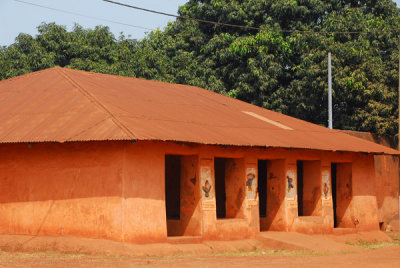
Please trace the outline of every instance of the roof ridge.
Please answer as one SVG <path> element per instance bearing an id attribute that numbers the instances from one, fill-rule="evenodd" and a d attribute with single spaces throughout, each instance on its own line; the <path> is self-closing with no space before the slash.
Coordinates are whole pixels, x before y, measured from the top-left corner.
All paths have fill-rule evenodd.
<path id="1" fill-rule="evenodd" d="M 81 93 L 83 95 L 91 102 L 97 106 L 111 118 L 114 124 L 129 136 L 130 138 L 135 139 L 138 137 L 134 133 L 116 118 L 106 107 L 91 94 L 82 86 L 77 82 L 72 79 L 64 70 L 63 68 L 56 68 L 55 70 L 60 74 L 71 84 L 78 89 Z"/>

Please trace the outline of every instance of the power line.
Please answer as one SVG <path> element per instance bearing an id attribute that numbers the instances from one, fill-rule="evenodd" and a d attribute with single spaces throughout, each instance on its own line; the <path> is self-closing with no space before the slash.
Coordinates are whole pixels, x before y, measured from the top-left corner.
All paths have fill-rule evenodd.
<path id="1" fill-rule="evenodd" d="M 313 34 L 354 34 L 387 32 L 391 32 L 394 30 L 385 30 L 363 31 L 322 31 L 318 32 L 314 31 L 287 30 L 283 29 L 270 29 L 263 27 L 259 27 L 239 25 L 219 22 L 187 17 L 172 14 L 158 11 L 139 7 L 119 2 L 108 0 L 102 0 L 105 2 L 134 9 L 143 11 L 156 14 L 188 20 L 217 25 L 236 28 L 240 28 L 250 30 L 260 30 L 274 32 L 292 33 Z"/>
<path id="2" fill-rule="evenodd" d="M 155 29 L 152 29 L 148 28 L 125 23 L 107 19 L 95 17 L 69 11 L 55 8 L 45 6 L 33 3 L 20 0 L 13 0 L 13 1 L 25 4 L 46 9 L 64 13 L 83 17 L 92 19 L 104 21 L 112 23 L 126 26 L 151 31 Z"/>

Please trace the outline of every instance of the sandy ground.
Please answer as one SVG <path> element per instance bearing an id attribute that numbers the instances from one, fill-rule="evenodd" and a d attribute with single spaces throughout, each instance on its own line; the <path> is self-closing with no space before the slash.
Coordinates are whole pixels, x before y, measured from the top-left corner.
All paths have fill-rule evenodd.
<path id="1" fill-rule="evenodd" d="M 97 256 L 73 254 L 51 253 L 0 253 L 0 267 L 216 267 L 220 268 L 225 267 L 278 267 L 282 268 L 291 267 L 349 267 L 353 268 L 382 267 L 400 267 L 400 246 L 365 251 L 361 253 L 354 253 L 327 255 L 311 255 L 299 252 L 291 254 L 286 252 L 266 252 L 264 256 L 260 253 L 252 254 L 251 252 L 241 253 L 233 253 L 220 256 L 216 255 L 200 256 L 182 256 L 160 257 L 132 257 L 124 256 L 120 257 L 106 256 Z"/>
<path id="2" fill-rule="evenodd" d="M 310 236 L 299 234 L 293 234 L 291 239 L 294 244 L 303 242 L 311 248 L 314 244 L 315 249 L 287 249 L 267 248 L 272 242 L 268 240 L 264 245 L 259 241 L 230 241 L 207 243 L 208 247 L 214 247 L 214 252 L 193 250 L 205 245 L 178 245 L 178 248 L 187 250 L 168 257 L 167 251 L 157 256 L 147 256 L 150 254 L 137 254 L 134 250 L 143 250 L 144 246 L 138 246 L 134 245 L 125 252 L 130 254 L 117 255 L 117 252 L 95 251 L 82 254 L 78 252 L 66 253 L 67 246 L 63 252 L 48 252 L 42 245 L 54 245 L 53 238 L 35 238 L 36 242 L 29 247 L 23 247 L 16 241 L 26 239 L 22 236 L 0 236 L 0 267 L 219 267 L 277 267 L 281 268 L 292 267 L 348 267 L 355 268 L 360 267 L 364 268 L 371 267 L 400 267 L 400 234 L 394 235 L 394 241 L 388 241 L 382 234 L 353 236 L 349 237 L 350 242 L 343 236 L 334 238 L 317 236 Z M 84 240 L 84 244 L 89 242 L 98 243 L 103 247 L 117 248 L 119 243 L 96 240 Z M 264 235 L 264 239 L 289 239 L 287 233 L 277 234 Z M 59 249 L 69 243 L 66 238 L 58 238 Z M 326 246 L 333 245 L 337 248 L 327 252 L 322 246 L 324 240 Z M 153 253 L 167 245 L 151 245 Z M 373 241 L 359 240 L 363 237 Z M 341 243 L 345 247 L 340 247 L 337 243 Z M 35 248 L 41 243 L 42 248 Z M 248 245 L 247 250 L 243 245 Z M 218 246 L 221 250 L 215 250 Z M 277 247 L 278 243 L 272 246 Z"/>

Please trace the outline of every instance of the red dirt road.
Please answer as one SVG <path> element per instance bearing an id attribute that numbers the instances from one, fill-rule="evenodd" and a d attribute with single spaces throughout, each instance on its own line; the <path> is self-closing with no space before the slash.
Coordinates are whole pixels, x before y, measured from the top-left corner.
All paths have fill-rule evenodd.
<path id="1" fill-rule="evenodd" d="M 130 257 L 126 256 L 122 257 L 79 255 L 75 254 L 49 253 L 0 253 L 0 267 L 216 267 L 220 268 L 227 267 L 277 267 L 282 268 L 297 267 L 349 267 L 353 268 L 384 267 L 391 267 L 396 268 L 400 267 L 400 247 L 390 247 L 373 250 L 368 250 L 358 253 L 339 254 L 324 256 L 309 255 L 299 256 L 272 256 L 270 255 L 262 256 L 261 252 L 258 256 L 252 256 L 251 253 L 237 253 L 250 256 L 235 256 L 234 254 L 226 256 L 217 256 L 213 255 L 207 256 L 160 257 Z"/>

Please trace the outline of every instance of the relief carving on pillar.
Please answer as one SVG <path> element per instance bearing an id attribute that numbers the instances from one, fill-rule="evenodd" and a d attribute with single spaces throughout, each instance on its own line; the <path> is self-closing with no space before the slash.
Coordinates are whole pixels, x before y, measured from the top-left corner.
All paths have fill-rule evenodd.
<path id="1" fill-rule="evenodd" d="M 322 196 L 323 200 L 330 200 L 331 198 L 331 190 L 330 175 L 328 170 L 324 170 L 322 173 Z"/>
<path id="2" fill-rule="evenodd" d="M 215 192 L 212 177 L 211 167 L 209 166 L 203 166 L 200 168 L 200 172 L 201 194 L 202 198 L 201 205 L 201 210 L 205 211 L 209 210 L 210 211 L 215 211 L 216 209 L 216 204 L 214 196 L 215 196 Z"/>
<path id="3" fill-rule="evenodd" d="M 211 168 L 208 166 L 202 166 L 200 170 L 201 174 L 200 175 L 201 179 L 202 195 L 202 199 L 205 200 L 210 200 L 214 198 L 214 193 L 213 182 L 211 174 Z"/>
<path id="4" fill-rule="evenodd" d="M 248 200 L 256 200 L 257 196 L 257 183 L 256 172 L 255 168 L 247 168 L 246 171 L 246 196 Z"/>
<path id="5" fill-rule="evenodd" d="M 286 175 L 286 199 L 289 200 L 295 200 L 296 194 L 296 181 L 295 172 L 292 170 L 287 170 Z"/>

